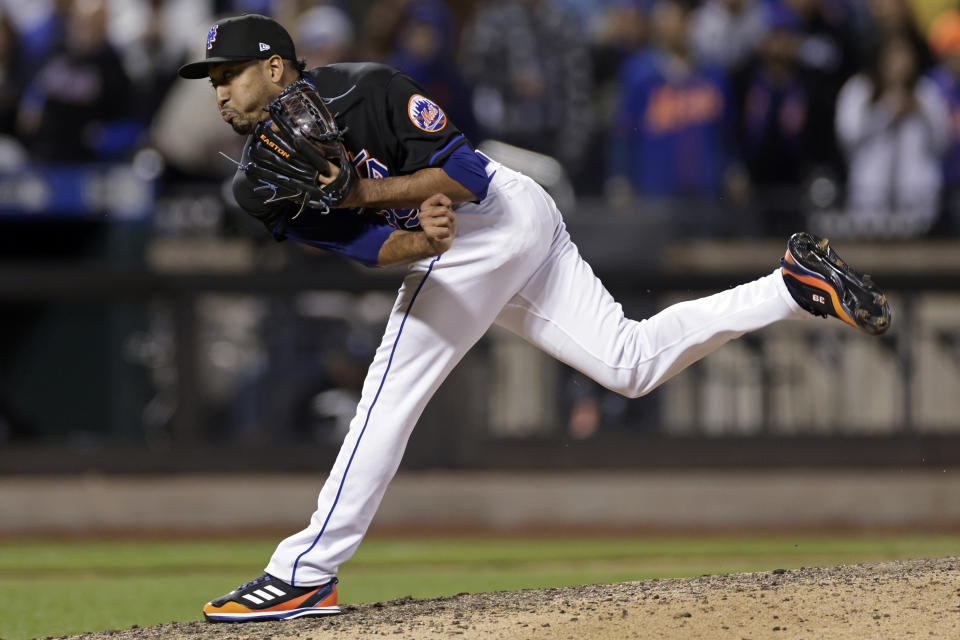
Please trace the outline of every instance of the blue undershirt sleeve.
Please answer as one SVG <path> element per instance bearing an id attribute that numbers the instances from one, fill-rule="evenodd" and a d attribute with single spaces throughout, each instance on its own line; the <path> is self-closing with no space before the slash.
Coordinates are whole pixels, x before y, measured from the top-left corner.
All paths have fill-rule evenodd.
<path id="1" fill-rule="evenodd" d="M 468 145 L 462 144 L 451 153 L 442 166 L 447 175 L 458 182 L 476 196 L 478 201 L 482 201 L 486 196 L 491 177 L 487 175 L 485 168 L 487 164 Z"/>
<path id="2" fill-rule="evenodd" d="M 363 224 L 358 220 L 351 220 L 343 227 L 349 227 L 349 231 L 345 233 L 330 233 L 331 229 L 325 229 L 323 234 L 311 233 L 311 229 L 298 225 L 292 225 L 286 229 L 286 236 L 307 245 L 339 254 L 354 260 L 369 267 L 379 267 L 377 260 L 380 248 L 395 229 L 384 224 Z M 331 218 L 338 214 L 329 214 Z"/>

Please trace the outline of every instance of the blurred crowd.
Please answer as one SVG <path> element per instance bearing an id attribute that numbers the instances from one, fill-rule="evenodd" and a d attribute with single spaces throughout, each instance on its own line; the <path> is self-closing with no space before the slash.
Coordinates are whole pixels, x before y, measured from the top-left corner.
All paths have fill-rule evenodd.
<path id="1" fill-rule="evenodd" d="M 725 217 L 748 211 L 758 233 L 783 233 L 812 220 L 824 231 L 869 237 L 919 237 L 960 233 L 960 14 L 949 0 L 507 0 L 492 1 L 382 0 L 318 2 L 301 0 L 0 0 L 0 170 L 26 163 L 78 163 L 132 160 L 146 148 L 162 157 L 164 182 L 219 181 L 234 169 L 215 152 L 236 156 L 242 141 L 221 123 L 208 83 L 178 81 L 177 66 L 201 54 L 207 28 L 219 17 L 248 11 L 272 15 L 286 25 L 308 67 L 349 60 L 375 60 L 395 65 L 424 86 L 472 141 L 495 140 L 556 158 L 581 196 L 592 197 L 613 209 L 643 213 L 643 203 L 665 200 L 692 208 L 721 201 Z"/>

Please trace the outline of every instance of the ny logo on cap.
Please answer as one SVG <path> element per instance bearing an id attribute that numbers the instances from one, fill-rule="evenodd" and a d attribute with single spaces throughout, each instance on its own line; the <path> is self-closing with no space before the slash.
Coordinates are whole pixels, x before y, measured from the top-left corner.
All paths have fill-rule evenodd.
<path id="1" fill-rule="evenodd" d="M 211 50 L 216 40 L 218 27 L 220 25 L 214 24 L 209 30 L 207 35 L 206 48 L 207 50 Z"/>
<path id="2" fill-rule="evenodd" d="M 259 49 L 261 52 L 269 50 L 271 48 L 268 44 L 261 42 L 259 42 Z"/>

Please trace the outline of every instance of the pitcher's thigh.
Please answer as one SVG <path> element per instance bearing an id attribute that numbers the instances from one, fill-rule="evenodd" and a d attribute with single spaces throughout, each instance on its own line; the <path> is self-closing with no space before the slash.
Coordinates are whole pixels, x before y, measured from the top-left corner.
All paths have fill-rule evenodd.
<path id="1" fill-rule="evenodd" d="M 565 238 L 544 265 L 506 305 L 497 318 L 497 323 L 530 342 L 552 356 L 579 370 L 605 386 L 620 390 L 624 369 L 633 369 L 639 356 L 639 346 L 636 342 L 636 322 L 625 317 L 622 309 L 569 240 Z"/>

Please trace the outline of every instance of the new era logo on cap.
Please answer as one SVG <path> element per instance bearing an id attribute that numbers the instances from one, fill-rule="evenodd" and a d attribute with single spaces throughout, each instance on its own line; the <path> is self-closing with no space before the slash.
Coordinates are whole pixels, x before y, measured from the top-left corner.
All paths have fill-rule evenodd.
<path id="1" fill-rule="evenodd" d="M 259 42 L 259 49 L 261 52 L 269 50 L 271 48 L 268 44 L 261 42 Z"/>

